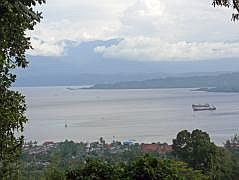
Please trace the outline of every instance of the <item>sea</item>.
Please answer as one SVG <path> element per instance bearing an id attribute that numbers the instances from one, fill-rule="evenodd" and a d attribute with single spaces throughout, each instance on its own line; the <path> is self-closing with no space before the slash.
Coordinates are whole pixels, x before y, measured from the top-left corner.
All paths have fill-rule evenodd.
<path id="1" fill-rule="evenodd" d="M 56 142 L 68 140 L 72 140 L 76 142 L 89 142 L 96 141 L 102 136 L 108 143 L 114 140 L 121 141 L 133 140 L 139 142 L 151 143 L 164 142 L 171 144 L 179 131 L 184 130 L 191 131 L 195 129 L 199 129 L 208 132 L 213 142 L 222 146 L 224 142 L 239 132 L 239 93 L 217 93 L 192 91 L 192 89 L 144 89 L 122 90 L 103 90 L 81 89 L 78 87 L 68 87 L 62 86 L 60 87 L 25 87 L 17 88 L 17 90 L 23 93 L 26 97 L 28 122 L 25 126 L 24 133 L 25 139 L 39 142 L 52 141 Z M 218 109 L 215 111 L 210 111 L 192 112 L 192 104 L 202 104 L 204 103 L 214 104 Z"/>

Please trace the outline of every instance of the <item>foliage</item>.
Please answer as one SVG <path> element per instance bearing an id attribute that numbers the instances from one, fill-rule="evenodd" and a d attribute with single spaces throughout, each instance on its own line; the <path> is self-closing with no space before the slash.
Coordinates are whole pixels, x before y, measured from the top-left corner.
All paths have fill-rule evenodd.
<path id="1" fill-rule="evenodd" d="M 109 164 L 106 162 L 98 160 L 87 160 L 85 164 L 84 164 L 78 169 L 67 172 L 66 176 L 68 180 L 72 180 L 76 179 L 81 180 L 103 180 L 105 179 L 110 180 L 114 180 L 119 179 L 117 172 L 115 172 L 117 168 L 114 168 L 113 165 Z"/>
<path id="2" fill-rule="evenodd" d="M 17 129 L 18 130 L 22 131 L 23 127 L 23 125 L 26 121 L 26 117 L 24 116 L 25 106 L 23 97 L 20 93 L 12 91 L 5 89 L 0 89 L 0 120 L 1 118 L 0 125 L 0 175 L 9 176 L 10 170 L 15 168 L 16 166 L 15 161 L 18 156 L 20 155 L 21 151 L 21 146 L 23 143 L 23 137 L 21 136 L 17 138 L 16 138 L 14 133 Z"/>
<path id="3" fill-rule="evenodd" d="M 231 138 L 232 139 L 226 141 L 225 145 L 224 145 L 226 149 L 232 153 L 233 163 L 234 161 L 233 172 L 233 179 L 238 179 L 239 177 L 239 136 L 237 135 L 235 135 L 235 136 Z"/>
<path id="4" fill-rule="evenodd" d="M 207 179 L 207 177 L 203 175 L 202 175 L 200 171 L 195 171 L 187 167 L 184 163 L 171 160 L 161 160 L 157 158 L 148 156 L 147 155 L 145 156 L 136 158 L 135 160 L 129 163 L 126 167 L 126 172 L 125 174 L 127 178 L 125 179 L 148 180 L 146 179 L 155 180 L 161 179 L 164 180 L 172 180 L 170 179 L 179 180 L 187 179 L 190 180 L 199 180 Z"/>
<path id="5" fill-rule="evenodd" d="M 204 175 L 202 175 L 200 171 L 196 171 L 189 168 L 183 163 L 170 160 L 161 160 L 155 157 L 151 157 L 146 155 L 147 156 L 142 156 L 135 159 L 126 163 L 118 164 L 110 164 L 103 161 L 97 160 L 92 160 L 86 161 L 86 163 L 79 168 L 71 171 L 67 172 L 66 179 L 71 180 L 79 179 L 80 180 L 104 180 L 102 179 L 113 180 L 121 179 L 130 180 L 159 180 L 157 179 L 166 180 L 172 180 L 170 179 L 179 180 L 200 180 L 209 179 Z"/>
<path id="6" fill-rule="evenodd" d="M 239 0 L 213 0 L 213 4 L 214 8 L 216 6 L 223 6 L 228 8 L 232 8 L 236 10 L 237 12 L 238 13 L 233 13 L 232 15 L 232 19 L 233 21 L 238 20 L 239 20 Z"/>
<path id="7" fill-rule="evenodd" d="M 20 152 L 23 141 L 23 136 L 17 137 L 15 135 L 16 131 L 23 132 L 23 126 L 27 120 L 24 114 L 26 109 L 24 98 L 19 92 L 15 92 L 9 89 L 13 82 L 15 81 L 16 77 L 12 72 L 16 67 L 26 67 L 27 63 L 25 51 L 31 48 L 30 43 L 30 38 L 26 36 L 26 30 L 33 30 L 35 24 L 40 21 L 41 13 L 37 12 L 34 12 L 33 8 L 37 3 L 41 4 L 45 2 L 45 0 L 1 0 L 0 5 L 0 177 L 8 177 L 12 174 L 10 170 L 15 168 L 16 164 L 15 161 Z"/>
<path id="8" fill-rule="evenodd" d="M 34 12 L 33 7 L 37 3 L 41 4 L 45 2 L 45 0 L 1 0 L 0 7 L 0 58 L 1 86 L 9 87 L 16 77 L 10 71 L 16 67 L 26 67 L 27 63 L 26 57 L 25 55 L 25 51 L 31 48 L 30 41 L 30 37 L 26 37 L 26 30 L 33 30 L 36 23 L 40 21 L 41 13 L 37 12 Z"/>
<path id="9" fill-rule="evenodd" d="M 45 180 L 65 180 L 65 176 L 64 172 L 60 171 L 56 168 L 55 167 L 52 167 L 48 168 L 48 169 L 45 175 L 45 178 L 46 176 Z"/>
<path id="10" fill-rule="evenodd" d="M 197 129 L 191 133 L 186 130 L 179 132 L 177 136 L 173 141 L 173 147 L 176 157 L 183 161 L 187 163 L 193 168 L 198 170 L 202 170 L 204 174 L 208 174 L 211 179 L 231 179 L 233 163 L 232 158 L 230 152 L 223 148 L 218 147 L 210 141 L 210 137 L 207 133 Z"/>
<path id="11" fill-rule="evenodd" d="M 140 151 L 140 144 L 126 145 L 120 143 L 122 142 L 114 142 L 109 145 L 102 139 L 98 142 L 94 142 L 89 144 L 83 143 L 75 143 L 72 141 L 67 141 L 55 144 L 54 148 L 51 149 L 39 154 L 27 154 L 25 151 L 22 156 L 22 167 L 24 167 L 21 172 L 23 179 L 58 179 L 62 178 L 75 179 L 160 179 L 184 179 L 189 180 L 214 179 L 225 180 L 234 178 L 238 180 L 238 159 L 234 159 L 236 154 L 232 153 L 232 149 L 227 148 L 219 147 L 212 143 L 208 134 L 199 130 L 196 130 L 191 133 L 187 131 L 179 132 L 176 140 L 174 140 L 174 150 L 177 158 L 169 154 L 162 156 L 154 153 L 144 156 Z M 29 149 L 33 152 L 35 144 L 34 145 Z M 44 166 L 44 165 L 47 161 L 50 165 Z M 178 148 L 176 152 L 176 147 Z"/>
<path id="12" fill-rule="evenodd" d="M 61 143 L 57 143 L 54 148 L 41 154 L 29 154 L 23 153 L 22 158 L 22 167 L 26 166 L 22 171 L 22 179 L 71 179 L 117 179 L 153 179 L 159 179 L 157 178 L 166 179 L 183 179 L 187 180 L 208 179 L 207 176 L 203 175 L 201 171 L 194 170 L 190 168 L 184 163 L 179 161 L 171 160 L 168 155 L 161 156 L 158 154 L 149 154 L 142 156 L 139 144 L 125 145 L 118 142 L 113 142 L 110 146 L 113 150 L 108 150 L 109 145 L 104 143 L 102 138 L 96 147 L 96 142 L 90 144 L 80 143 L 75 143 L 71 141 L 66 141 Z M 49 162 L 48 168 L 41 166 L 40 163 Z M 89 147 L 94 147 L 96 151 L 95 151 Z M 34 149 L 33 145 L 30 149 Z M 30 163 L 30 167 L 26 165 Z M 101 150 L 98 148 L 101 147 Z"/>
<path id="13" fill-rule="evenodd" d="M 45 151 L 45 147 L 42 145 L 37 146 L 36 144 L 34 145 L 31 143 L 25 143 L 29 147 L 28 151 L 24 150 L 22 154 L 20 159 L 21 165 L 21 170 L 22 174 L 26 179 L 32 177 L 43 176 L 45 169 L 46 171 L 46 166 L 43 165 L 47 163 L 55 167 L 59 170 L 63 171 L 67 169 L 74 169 L 84 162 L 87 159 L 97 159 L 102 161 L 106 161 L 109 163 L 117 163 L 129 161 L 133 159 L 137 156 L 141 155 L 140 146 L 139 144 L 129 145 L 124 145 L 120 142 L 115 141 L 109 146 L 114 148 L 110 150 L 108 144 L 105 144 L 105 142 L 102 138 L 99 142 L 94 142 L 89 144 L 81 142 L 80 143 L 76 143 L 72 141 L 68 141 L 57 143 L 55 144 L 55 148 L 52 148 Z M 36 153 L 38 148 L 44 149 L 42 153 Z"/>

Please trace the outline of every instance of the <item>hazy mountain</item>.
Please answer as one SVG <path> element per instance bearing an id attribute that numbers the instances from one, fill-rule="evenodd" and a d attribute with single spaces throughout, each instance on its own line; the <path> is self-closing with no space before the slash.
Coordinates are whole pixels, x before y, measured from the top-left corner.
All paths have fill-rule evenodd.
<path id="1" fill-rule="evenodd" d="M 110 84 L 98 84 L 92 87 L 91 89 L 149 89 L 170 88 L 201 88 L 196 90 L 200 90 L 202 91 L 223 92 L 239 92 L 239 84 L 238 86 L 239 78 L 239 73 L 231 73 L 229 74 L 214 75 L 208 76 L 203 76 L 181 77 L 170 77 L 140 81 L 134 81 L 122 82 Z"/>
<path id="2" fill-rule="evenodd" d="M 239 61 L 235 59 L 217 60 L 209 60 L 189 62 L 151 62 L 146 60 L 144 61 L 134 61 L 115 59 L 108 59 L 99 54 L 95 53 L 94 50 L 96 47 L 104 45 L 105 47 L 118 43 L 121 39 L 115 39 L 107 41 L 95 41 L 82 43 L 77 45 L 73 42 L 65 42 L 67 45 L 65 56 L 56 57 L 34 56 L 29 56 L 30 66 L 26 69 L 17 71 L 18 79 L 15 85 L 18 86 L 33 86 L 56 85 L 81 85 L 85 84 L 108 83 L 123 81 L 143 80 L 163 77 L 171 75 L 177 75 L 182 73 L 187 76 L 191 74 L 191 73 L 196 74 L 200 73 L 202 75 L 213 73 L 224 72 L 239 71 Z"/>

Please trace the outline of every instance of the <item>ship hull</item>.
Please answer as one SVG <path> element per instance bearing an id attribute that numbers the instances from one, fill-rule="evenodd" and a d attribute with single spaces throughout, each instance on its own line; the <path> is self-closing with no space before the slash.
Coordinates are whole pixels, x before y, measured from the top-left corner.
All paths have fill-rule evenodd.
<path id="1" fill-rule="evenodd" d="M 216 107 L 212 105 L 206 104 L 196 104 L 198 105 L 193 104 L 192 107 L 193 111 L 215 111 L 216 109 Z"/>
<path id="2" fill-rule="evenodd" d="M 217 109 L 215 108 L 193 108 L 193 111 L 215 111 Z"/>

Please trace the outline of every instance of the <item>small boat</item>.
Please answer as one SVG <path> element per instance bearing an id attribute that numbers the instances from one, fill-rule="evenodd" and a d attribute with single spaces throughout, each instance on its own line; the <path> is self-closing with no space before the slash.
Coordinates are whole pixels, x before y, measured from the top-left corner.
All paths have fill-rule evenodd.
<path id="1" fill-rule="evenodd" d="M 216 110 L 216 107 L 214 105 L 206 104 L 193 104 L 192 107 L 193 111 L 206 111 L 207 110 L 212 111 Z"/>

